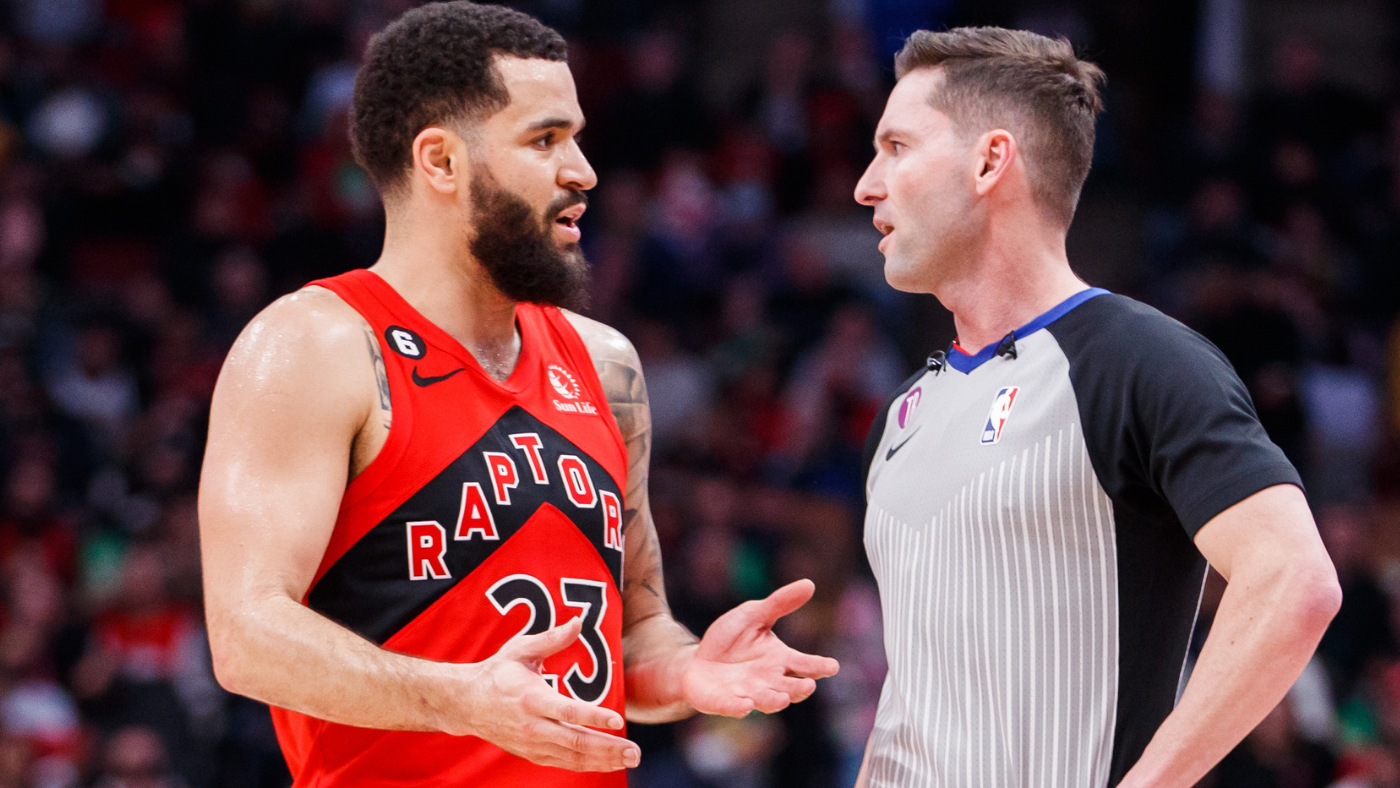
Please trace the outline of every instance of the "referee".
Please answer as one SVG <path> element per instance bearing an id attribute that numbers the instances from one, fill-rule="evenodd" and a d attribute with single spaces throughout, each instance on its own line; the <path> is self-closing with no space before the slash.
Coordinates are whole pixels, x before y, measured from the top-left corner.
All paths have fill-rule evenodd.
<path id="1" fill-rule="evenodd" d="M 1192 786 L 1278 703 L 1301 671 L 1340 604 L 1340 590 L 1293 468 L 1261 428 L 1248 394 L 1225 357 L 1204 338 L 1148 306 L 1083 284 L 1068 265 L 1064 241 L 1091 158 L 1102 71 L 1075 57 L 1068 42 L 993 27 L 913 34 L 896 58 L 897 81 L 877 130 L 875 157 L 856 188 L 857 201 L 873 207 L 887 279 L 899 291 L 932 293 L 953 313 L 959 338 L 893 395 L 867 442 L 865 543 L 882 597 L 889 670 L 858 786 L 1024 787 Z M 1179 703 L 1177 691 L 1208 561 L 1229 581 L 1213 627 Z"/>

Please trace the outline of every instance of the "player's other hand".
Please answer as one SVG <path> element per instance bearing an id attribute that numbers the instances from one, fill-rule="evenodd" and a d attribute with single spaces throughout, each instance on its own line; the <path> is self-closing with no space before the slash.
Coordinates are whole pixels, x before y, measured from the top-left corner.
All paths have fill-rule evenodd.
<path id="1" fill-rule="evenodd" d="M 810 580 L 802 579 L 780 588 L 764 599 L 745 602 L 717 619 L 707 630 L 682 678 L 682 690 L 686 699 L 697 711 L 740 718 L 755 709 L 772 714 L 793 703 L 803 701 L 814 692 L 816 679 L 834 675 L 840 667 L 833 658 L 806 654 L 788 647 L 771 630 L 778 619 L 798 609 L 812 597 L 816 588 Z"/>
<path id="2" fill-rule="evenodd" d="M 546 682 L 539 671 L 543 660 L 574 642 L 581 631 L 580 619 L 576 618 L 540 634 L 511 639 L 497 654 L 481 662 L 462 666 L 459 701 L 443 714 L 442 729 L 455 735 L 476 735 L 510 753 L 542 765 L 578 771 L 613 771 L 639 765 L 640 747 L 625 738 L 589 728 L 616 730 L 623 728 L 623 718 L 614 711 L 566 697 Z"/>

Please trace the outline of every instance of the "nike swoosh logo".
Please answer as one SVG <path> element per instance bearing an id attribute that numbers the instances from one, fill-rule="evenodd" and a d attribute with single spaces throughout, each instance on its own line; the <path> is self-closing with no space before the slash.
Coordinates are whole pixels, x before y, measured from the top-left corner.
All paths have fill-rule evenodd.
<path id="1" fill-rule="evenodd" d="M 889 461 L 894 455 L 898 451 L 911 440 L 914 435 L 918 432 L 919 428 L 917 426 L 905 439 L 898 444 L 891 447 L 887 450 L 886 460 Z"/>
<path id="2" fill-rule="evenodd" d="M 424 377 L 420 376 L 415 365 L 412 371 L 412 379 L 415 384 L 421 387 L 426 387 L 443 381 L 463 371 L 465 368 L 459 368 L 440 376 Z"/>

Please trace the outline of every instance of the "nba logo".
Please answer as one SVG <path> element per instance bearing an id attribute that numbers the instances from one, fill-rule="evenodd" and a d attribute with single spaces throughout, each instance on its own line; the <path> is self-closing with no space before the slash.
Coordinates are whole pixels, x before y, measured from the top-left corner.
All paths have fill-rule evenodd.
<path id="1" fill-rule="evenodd" d="M 980 441 L 982 445 L 998 444 L 1020 388 L 1012 386 L 1000 389 L 992 403 L 987 421 L 982 432 Z"/>

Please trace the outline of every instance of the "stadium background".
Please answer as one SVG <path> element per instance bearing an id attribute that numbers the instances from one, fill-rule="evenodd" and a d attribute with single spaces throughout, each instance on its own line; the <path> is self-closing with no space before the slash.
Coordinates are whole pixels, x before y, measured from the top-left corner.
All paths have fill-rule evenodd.
<path id="1" fill-rule="evenodd" d="M 517 4 L 565 32 L 589 127 L 583 142 L 602 179 L 582 227 L 596 275 L 592 314 L 623 329 L 640 348 L 657 426 L 652 495 L 676 614 L 698 632 L 720 611 L 801 575 L 818 580 L 817 602 L 782 623 L 789 643 L 841 658 L 844 669 L 809 701 L 775 716 L 631 728 L 646 752 L 633 786 L 849 786 L 884 674 L 877 600 L 860 549 L 859 445 L 883 395 L 952 334 L 951 320 L 931 298 L 902 296 L 885 287 L 868 212 L 850 199 L 891 79 L 891 54 L 910 29 L 987 22 L 1067 36 L 1110 74 L 1094 165 L 1070 239 L 1070 260 L 1089 282 L 1144 299 L 1202 331 L 1226 351 L 1251 389 L 1266 428 L 1302 470 L 1347 596 L 1314 664 L 1291 696 L 1207 782 L 1210 786 L 1400 786 L 1400 663 L 1393 634 L 1400 579 L 1400 83 L 1400 8 L 1378 0 L 1047 1 L 1015 0 L 537 0 Z M 344 120 L 357 58 L 369 34 L 413 3 L 401 0 L 5 0 L 0 18 L 0 786 L 275 787 L 287 782 L 265 708 L 216 687 L 201 626 L 195 491 L 210 393 L 223 355 L 241 327 L 267 302 L 311 279 L 373 262 L 383 227 L 376 196 L 349 156 Z M 1211 583 L 1199 628 L 1206 631 L 1220 583 Z"/>

